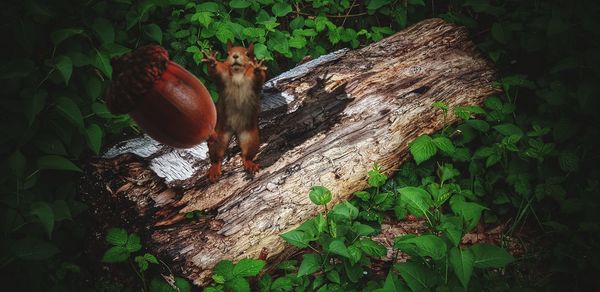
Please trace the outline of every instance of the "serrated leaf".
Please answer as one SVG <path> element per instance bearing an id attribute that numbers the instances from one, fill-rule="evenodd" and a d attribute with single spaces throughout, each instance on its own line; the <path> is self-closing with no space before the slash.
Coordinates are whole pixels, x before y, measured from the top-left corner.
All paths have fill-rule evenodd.
<path id="1" fill-rule="evenodd" d="M 83 129 L 84 125 L 83 117 L 80 110 L 78 105 L 71 99 L 66 97 L 58 97 L 56 103 L 56 107 L 59 113 L 63 116 L 79 129 Z"/>
<path id="2" fill-rule="evenodd" d="M 134 234 L 129 234 L 125 248 L 130 252 L 135 252 L 139 251 L 142 247 L 140 242 L 140 238 L 138 235 Z"/>
<path id="3" fill-rule="evenodd" d="M 373 257 L 382 257 L 386 255 L 387 253 L 387 248 L 381 244 L 373 240 L 369 239 L 363 239 L 356 242 L 355 245 L 359 248 L 366 254 Z"/>
<path id="4" fill-rule="evenodd" d="M 124 246 L 127 242 L 128 234 L 126 230 L 121 228 L 112 228 L 107 231 L 106 240 L 110 243 L 117 246 Z"/>
<path id="5" fill-rule="evenodd" d="M 121 246 L 113 246 L 105 252 L 103 256 L 101 261 L 107 263 L 113 263 L 122 262 L 126 261 L 129 257 L 130 253 L 125 247 Z"/>
<path id="6" fill-rule="evenodd" d="M 47 155 L 39 158 L 37 164 L 38 164 L 38 168 L 42 170 L 46 169 L 53 170 L 63 170 L 81 172 L 83 171 L 69 160 L 64 157 L 56 155 Z"/>
<path id="7" fill-rule="evenodd" d="M 450 250 L 449 255 L 449 261 L 457 277 L 461 283 L 464 288 L 467 289 L 471 278 L 474 265 L 474 256 L 470 250 L 463 250 L 457 247 L 455 247 Z"/>
<path id="8" fill-rule="evenodd" d="M 216 264 L 213 270 L 213 274 L 221 275 L 226 279 L 224 280 L 229 280 L 233 278 L 233 272 L 234 266 L 232 262 L 228 260 L 223 260 Z"/>
<path id="9" fill-rule="evenodd" d="M 313 186 L 310 191 L 309 196 L 310 199 L 314 204 L 319 205 L 325 205 L 330 202 L 332 198 L 332 194 L 331 193 L 326 187 L 320 186 Z"/>
<path id="10" fill-rule="evenodd" d="M 38 201 L 40 202 L 35 202 L 31 204 L 30 210 L 30 214 L 31 214 L 39 219 L 40 223 L 46 232 L 49 238 L 51 237 L 54 226 L 55 219 L 54 216 L 54 212 L 50 205 L 45 202 Z"/>
<path id="11" fill-rule="evenodd" d="M 437 148 L 431 137 L 427 135 L 422 135 L 417 138 L 409 144 L 411 154 L 412 154 L 415 161 L 417 165 L 427 160 L 433 156 L 437 153 Z"/>
<path id="12" fill-rule="evenodd" d="M 307 275 L 309 275 L 317 271 L 321 268 L 321 258 L 318 254 L 310 253 L 311 254 L 307 254 L 303 255 L 303 259 L 299 268 L 297 277 L 301 277 Z"/>
<path id="13" fill-rule="evenodd" d="M 413 215 L 420 216 L 426 216 L 429 212 L 429 208 L 433 207 L 433 201 L 429 193 L 423 189 L 415 187 L 405 187 L 397 190 L 400 195 L 400 200 L 406 203 L 410 207 L 411 207 L 419 212 Z"/>
<path id="14" fill-rule="evenodd" d="M 474 258 L 474 266 L 478 268 L 503 268 L 508 264 L 514 261 L 514 257 L 511 255 L 504 249 L 494 245 L 488 244 L 477 244 L 468 248 L 472 251 Z"/>
<path id="15" fill-rule="evenodd" d="M 69 57 L 62 55 L 56 57 L 54 61 L 55 63 L 55 67 L 61 75 L 67 86 L 71 77 L 73 66 L 71 59 Z"/>
<path id="16" fill-rule="evenodd" d="M 243 9 L 249 7 L 251 4 L 251 2 L 243 0 L 233 0 L 229 2 L 229 6 L 232 8 L 237 9 Z"/>
<path id="17" fill-rule="evenodd" d="M 448 154 L 453 154 L 455 151 L 455 147 L 451 140 L 449 138 L 445 137 L 437 137 L 432 140 L 432 141 L 436 146 L 439 149 Z"/>
<path id="18" fill-rule="evenodd" d="M 276 3 L 272 6 L 272 10 L 273 14 L 277 17 L 281 17 L 286 15 L 292 12 L 292 7 L 289 3 L 285 3 L 280 2 Z"/>
<path id="19" fill-rule="evenodd" d="M 265 262 L 261 260 L 249 259 L 242 259 L 234 266 L 233 271 L 233 275 L 237 277 L 253 277 L 257 275 L 261 271 L 265 264 Z"/>
<path id="20" fill-rule="evenodd" d="M 145 253 L 144 256 L 144 258 L 150 263 L 157 264 L 159 263 L 156 257 L 153 255 L 149 253 Z"/>

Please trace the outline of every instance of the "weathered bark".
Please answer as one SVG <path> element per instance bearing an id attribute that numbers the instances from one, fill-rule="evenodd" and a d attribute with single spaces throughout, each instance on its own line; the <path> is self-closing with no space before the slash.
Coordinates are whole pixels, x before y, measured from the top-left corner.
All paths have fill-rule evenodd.
<path id="1" fill-rule="evenodd" d="M 438 100 L 451 107 L 478 104 L 487 96 L 497 91 L 492 86 L 494 72 L 489 63 L 480 56 L 464 29 L 437 19 L 431 19 L 419 23 L 383 40 L 358 50 L 341 50 L 301 65 L 267 82 L 264 89 L 261 122 L 262 145 L 258 160 L 263 169 L 251 178 L 242 170 L 235 146 L 229 150 L 230 158 L 225 161 L 223 176 L 218 183 L 209 184 L 205 176 L 208 166 L 205 143 L 189 150 L 175 149 L 161 145 L 146 137 L 126 141 L 112 148 L 89 168 L 83 186 L 100 221 L 113 225 L 124 225 L 145 235 L 145 246 L 199 286 L 207 281 L 211 269 L 219 260 L 257 257 L 263 248 L 272 259 L 283 252 L 285 245 L 278 235 L 294 228 L 320 211 L 308 198 L 309 187 L 316 185 L 327 186 L 334 195 L 333 204 L 346 199 L 354 192 L 366 188 L 366 172 L 377 162 L 390 175 L 408 156 L 408 143 L 419 135 L 433 132 L 454 121 L 451 114 L 445 121 L 441 112 L 430 105 Z M 204 215 L 198 220 L 186 220 L 183 215 L 193 210 L 202 210 Z"/>

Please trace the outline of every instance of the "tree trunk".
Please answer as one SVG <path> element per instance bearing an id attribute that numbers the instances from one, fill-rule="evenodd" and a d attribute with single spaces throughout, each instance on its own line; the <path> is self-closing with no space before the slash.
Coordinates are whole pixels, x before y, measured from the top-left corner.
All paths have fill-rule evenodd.
<path id="1" fill-rule="evenodd" d="M 437 19 L 430 18 L 378 42 L 357 50 L 340 50 L 303 64 L 268 81 L 264 87 L 261 120 L 262 145 L 257 160 L 263 167 L 253 178 L 243 171 L 236 146 L 231 147 L 223 167 L 223 176 L 216 184 L 207 183 L 206 174 L 209 165 L 206 143 L 190 149 L 174 149 L 144 137 L 123 142 L 108 150 L 103 157 L 93 162 L 87 170 L 81 187 L 101 227 L 124 226 L 143 235 L 145 247 L 169 264 L 174 270 L 201 286 L 210 279 L 211 268 L 221 259 L 257 258 L 262 251 L 267 252 L 270 263 L 277 260 L 286 246 L 279 236 L 317 214 L 321 209 L 311 203 L 308 197 L 310 186 L 325 185 L 334 195 L 332 205 L 349 198 L 352 193 L 366 188 L 366 173 L 377 162 L 385 173 L 392 174 L 409 155 L 408 143 L 420 135 L 431 133 L 456 120 L 452 114 L 445 119 L 440 109 L 432 108 L 432 102 L 441 101 L 452 107 L 480 104 L 486 96 L 498 91 L 492 87 L 494 72 L 491 64 L 480 56 L 465 29 Z M 201 219 L 191 220 L 185 218 L 185 214 L 196 210 L 202 211 Z"/>

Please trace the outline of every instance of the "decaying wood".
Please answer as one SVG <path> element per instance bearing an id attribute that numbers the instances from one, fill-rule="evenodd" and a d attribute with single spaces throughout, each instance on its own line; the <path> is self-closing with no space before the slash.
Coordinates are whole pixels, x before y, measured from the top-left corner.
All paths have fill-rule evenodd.
<path id="1" fill-rule="evenodd" d="M 257 160 L 263 169 L 251 178 L 242 170 L 235 145 L 229 151 L 231 155 L 225 162 L 223 176 L 218 183 L 208 184 L 206 177 L 208 165 L 205 143 L 191 149 L 173 149 L 144 137 L 123 142 L 109 150 L 89 167 L 82 187 L 99 221 L 107 226 L 125 226 L 144 235 L 145 246 L 171 266 L 176 273 L 184 275 L 200 286 L 207 282 L 212 267 L 221 259 L 257 258 L 262 249 L 268 250 L 269 259 L 281 258 L 285 245 L 278 235 L 292 229 L 318 213 L 320 209 L 311 203 L 307 195 L 311 186 L 320 185 L 328 187 L 334 195 L 333 204 L 346 199 L 354 192 L 366 188 L 366 172 L 377 162 L 387 174 L 393 173 L 408 156 L 408 143 L 419 135 L 433 132 L 454 121 L 451 114 L 445 122 L 441 112 L 430 105 L 438 100 L 451 107 L 478 104 L 487 96 L 496 92 L 492 85 L 494 73 L 489 63 L 480 56 L 464 29 L 437 19 L 430 19 L 419 23 L 383 40 L 358 50 L 341 50 L 301 65 L 267 82 L 264 89 L 261 119 L 261 134 L 264 140 Z M 200 209 L 204 215 L 198 220 L 185 219 L 185 213 Z"/>

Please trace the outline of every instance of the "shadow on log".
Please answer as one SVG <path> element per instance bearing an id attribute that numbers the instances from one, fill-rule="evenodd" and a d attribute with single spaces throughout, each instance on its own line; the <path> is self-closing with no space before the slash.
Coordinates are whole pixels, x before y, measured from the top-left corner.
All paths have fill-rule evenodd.
<path id="1" fill-rule="evenodd" d="M 487 96 L 498 91 L 491 86 L 494 76 L 493 67 L 480 56 L 465 29 L 437 19 L 431 19 L 419 23 L 378 42 L 357 50 L 341 50 L 303 64 L 267 82 L 264 89 L 261 118 L 262 146 L 257 160 L 264 167 L 252 178 L 243 171 L 234 146 L 224 164 L 223 175 L 217 184 L 208 184 L 206 177 L 208 166 L 206 144 L 189 149 L 173 149 L 144 137 L 123 142 L 109 150 L 87 168 L 81 189 L 101 227 L 124 226 L 143 235 L 144 246 L 199 286 L 210 280 L 211 268 L 222 259 L 256 258 L 264 248 L 272 264 L 285 256 L 285 245 L 278 235 L 292 229 L 318 213 L 320 209 L 309 201 L 308 192 L 311 186 L 320 185 L 328 187 L 334 195 L 333 204 L 347 199 L 354 192 L 366 188 L 366 173 L 377 162 L 387 174 L 393 173 L 408 156 L 408 143 L 420 135 L 433 132 L 455 121 L 451 114 L 445 122 L 441 111 L 432 107 L 432 102 L 441 101 L 452 107 L 479 104 Z M 201 209 L 203 216 L 197 220 L 185 220 L 185 213 Z"/>

